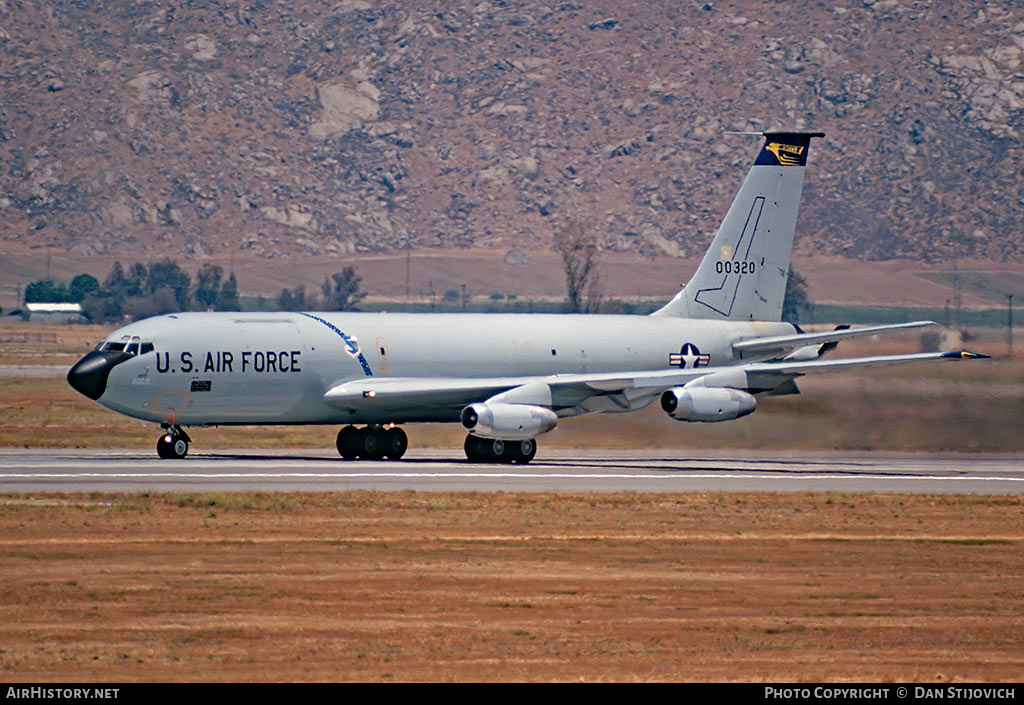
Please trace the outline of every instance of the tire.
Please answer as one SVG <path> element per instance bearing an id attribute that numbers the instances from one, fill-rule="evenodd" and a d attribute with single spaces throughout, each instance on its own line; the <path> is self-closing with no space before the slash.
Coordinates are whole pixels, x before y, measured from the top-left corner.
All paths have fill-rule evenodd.
<path id="1" fill-rule="evenodd" d="M 386 431 L 382 434 L 383 438 L 383 455 L 389 459 L 394 460 L 400 459 L 405 453 L 408 447 L 408 441 L 407 434 L 401 429 L 396 427 Z"/>
<path id="2" fill-rule="evenodd" d="M 486 440 L 469 433 L 466 438 L 464 445 L 465 453 L 468 461 L 475 463 L 485 462 L 483 445 Z"/>
<path id="3" fill-rule="evenodd" d="M 493 439 L 484 444 L 486 451 L 486 455 L 488 462 L 499 463 L 505 463 L 512 462 L 514 452 L 512 443 L 508 443 L 501 439 Z"/>
<path id="4" fill-rule="evenodd" d="M 168 433 L 158 438 L 157 447 L 158 456 L 163 459 L 183 459 L 187 454 L 189 446 L 188 442 L 185 438 Z"/>
<path id="5" fill-rule="evenodd" d="M 383 435 L 380 430 L 368 427 L 360 431 L 359 458 L 376 460 L 384 458 L 384 450 Z"/>
<path id="6" fill-rule="evenodd" d="M 339 453 L 344 459 L 349 460 L 357 458 L 361 449 L 360 443 L 361 439 L 361 432 L 354 426 L 350 425 L 341 429 L 338 434 L 336 442 L 336 446 Z"/>
<path id="7" fill-rule="evenodd" d="M 514 453 L 512 462 L 523 464 L 527 464 L 535 457 L 537 449 L 536 441 L 532 439 L 527 439 L 513 445 L 513 449 Z"/>

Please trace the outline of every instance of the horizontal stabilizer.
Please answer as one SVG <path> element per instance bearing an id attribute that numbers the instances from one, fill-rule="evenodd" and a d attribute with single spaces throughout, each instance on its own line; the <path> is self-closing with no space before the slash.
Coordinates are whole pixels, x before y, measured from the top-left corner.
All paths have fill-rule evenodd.
<path id="1" fill-rule="evenodd" d="M 835 343 L 848 338 L 894 331 L 938 325 L 930 321 L 918 321 L 907 323 L 880 325 L 861 328 L 848 328 L 822 332 L 760 338 L 740 341 L 733 344 L 733 350 L 739 353 L 745 353 L 788 350 L 798 347 L 815 344 Z"/>
<path id="2" fill-rule="evenodd" d="M 814 360 L 789 362 L 785 361 L 775 362 L 753 363 L 745 366 L 749 372 L 763 374 L 768 373 L 783 376 L 797 376 L 817 372 L 840 371 L 859 367 L 882 366 L 938 360 L 980 359 L 990 357 L 982 354 L 967 351 L 946 352 L 936 352 L 896 355 L 875 356 L 826 360 Z"/>

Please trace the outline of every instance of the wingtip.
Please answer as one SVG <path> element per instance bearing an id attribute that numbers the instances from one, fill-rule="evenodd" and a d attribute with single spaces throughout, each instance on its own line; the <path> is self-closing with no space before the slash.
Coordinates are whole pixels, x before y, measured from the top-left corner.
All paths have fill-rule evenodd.
<path id="1" fill-rule="evenodd" d="M 941 357 L 949 359 L 989 359 L 991 356 L 964 350 L 956 351 L 944 353 Z"/>

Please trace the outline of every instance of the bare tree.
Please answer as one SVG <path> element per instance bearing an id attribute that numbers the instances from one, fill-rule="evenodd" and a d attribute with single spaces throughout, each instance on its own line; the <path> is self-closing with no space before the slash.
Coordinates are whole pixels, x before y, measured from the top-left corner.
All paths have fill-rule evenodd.
<path id="1" fill-rule="evenodd" d="M 568 311 L 573 312 L 594 312 L 599 308 L 601 299 L 599 288 L 597 237 L 578 221 L 572 221 L 564 227 L 555 231 L 553 238 L 553 247 L 561 258 L 566 279 Z"/>

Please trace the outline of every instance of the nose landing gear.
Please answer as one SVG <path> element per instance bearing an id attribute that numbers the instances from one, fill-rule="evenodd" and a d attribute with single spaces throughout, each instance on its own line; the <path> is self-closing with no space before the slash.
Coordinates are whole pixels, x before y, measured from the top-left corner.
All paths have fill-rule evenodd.
<path id="1" fill-rule="evenodd" d="M 164 426 L 165 432 L 158 440 L 157 445 L 157 451 L 160 458 L 167 459 L 183 459 L 187 454 L 191 439 L 183 429 L 179 426 Z"/>

